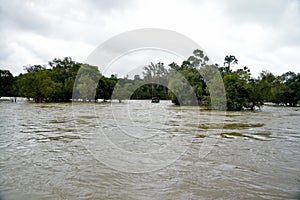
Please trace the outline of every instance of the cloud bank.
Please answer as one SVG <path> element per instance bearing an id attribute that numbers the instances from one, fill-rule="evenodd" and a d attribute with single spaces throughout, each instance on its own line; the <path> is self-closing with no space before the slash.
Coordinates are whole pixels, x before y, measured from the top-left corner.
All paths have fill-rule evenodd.
<path id="1" fill-rule="evenodd" d="M 231 0 L 213 0 L 161 1 L 155 0 L 151 1 L 91 0 L 86 1 L 74 0 L 61 1 L 57 0 L 43 0 L 39 1 L 29 0 L 25 1 L 9 0 L 0 0 L 0 69 L 9 69 L 15 76 L 23 72 L 23 66 L 29 64 L 46 64 L 49 60 L 69 56 L 82 63 L 97 46 L 111 37 L 126 31 L 142 28 L 159 28 L 172 30 L 185 35 L 198 43 L 208 54 L 212 60 L 221 64 L 225 56 L 231 54 L 237 57 L 241 66 L 245 65 L 249 66 L 253 74 L 257 75 L 261 70 L 268 70 L 278 75 L 288 71 L 300 72 L 300 0 L 253 0 L 249 1 Z"/>

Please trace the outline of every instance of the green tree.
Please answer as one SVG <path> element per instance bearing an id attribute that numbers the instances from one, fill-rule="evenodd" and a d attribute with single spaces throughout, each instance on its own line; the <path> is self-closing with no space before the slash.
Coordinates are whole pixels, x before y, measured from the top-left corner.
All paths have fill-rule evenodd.
<path id="1" fill-rule="evenodd" d="M 277 77 L 270 72 L 266 71 L 262 71 L 260 74 L 259 78 L 258 76 L 259 86 L 259 90 L 258 90 L 261 95 L 262 95 L 264 103 L 265 102 L 270 102 L 274 101 L 275 96 L 275 92 L 274 89 L 278 86 L 279 82 Z"/>
<path id="2" fill-rule="evenodd" d="M 52 78 L 55 82 L 63 84 L 62 85 L 62 90 L 58 93 L 56 97 L 57 101 L 70 101 L 72 98 L 73 88 L 78 71 L 82 64 L 74 61 L 69 57 L 64 57 L 66 58 L 60 59 L 56 58 L 48 63 L 49 65 L 52 69 Z"/>
<path id="3" fill-rule="evenodd" d="M 29 73 L 36 72 L 38 72 L 46 69 L 46 66 L 38 65 L 28 65 L 23 68 Z"/>
<path id="4" fill-rule="evenodd" d="M 103 101 L 107 101 L 107 100 L 111 99 L 111 98 L 114 88 L 116 85 L 118 81 L 118 79 L 114 76 L 112 76 L 109 78 L 102 76 L 99 80 L 97 89 L 97 93 L 96 95 L 98 99 L 103 99 Z"/>
<path id="5" fill-rule="evenodd" d="M 77 76 L 76 78 L 73 93 L 74 91 L 73 98 L 74 99 L 82 99 L 83 101 L 87 101 L 96 100 L 97 96 L 96 97 L 97 86 L 101 77 L 101 75 L 97 67 L 86 64 L 82 64 L 79 70 L 78 71 Z"/>
<path id="6" fill-rule="evenodd" d="M 260 106 L 260 97 L 254 95 L 254 89 L 253 91 L 255 85 L 254 82 L 251 82 L 251 75 L 250 70 L 246 66 L 241 69 L 238 69 L 234 71 L 230 68 L 232 64 L 237 64 L 238 62 L 235 56 L 230 55 L 225 57 L 224 66 L 220 68 L 221 73 L 222 72 L 226 93 L 227 105 L 227 109 L 230 110 L 254 109 L 255 106 Z"/>
<path id="7" fill-rule="evenodd" d="M 161 85 L 167 85 L 167 80 L 168 70 L 164 67 L 164 63 L 158 62 L 160 63 L 154 64 L 151 61 L 151 64 L 145 67 L 144 68 L 144 73 L 143 71 L 144 79 L 147 83 L 151 83 L 151 96 L 158 96 L 158 90 L 159 90 L 163 89 L 165 94 L 167 93 L 167 88 Z"/>
<path id="8" fill-rule="evenodd" d="M 175 105 L 183 105 L 181 106 L 188 105 L 196 105 L 197 103 L 197 98 L 192 86 L 190 84 L 186 78 L 181 74 L 175 71 L 171 71 L 170 75 L 169 76 L 169 81 L 168 86 L 169 90 L 169 94 L 172 101 Z"/>
<path id="9" fill-rule="evenodd" d="M 0 99 L 3 96 L 15 96 L 15 92 L 13 90 L 14 82 L 14 78 L 10 71 L 8 70 L 0 70 Z"/>
<path id="10" fill-rule="evenodd" d="M 42 71 L 32 72 L 22 75 L 20 75 L 17 80 L 17 84 L 19 89 L 19 93 L 23 96 L 29 98 L 33 98 L 35 102 L 53 101 L 56 99 L 56 95 L 60 92 L 62 86 L 61 83 L 57 83 L 52 80 L 51 77 L 51 71 L 49 70 L 40 70 Z"/>
<path id="11" fill-rule="evenodd" d="M 220 110 L 226 110 L 226 95 L 223 80 L 218 68 L 216 65 L 205 65 L 207 66 L 203 66 L 200 70 L 200 72 L 204 79 L 205 84 L 203 89 L 204 91 L 201 103 L 201 105 L 205 106 L 207 109 Z"/>
<path id="12" fill-rule="evenodd" d="M 256 106 L 260 108 L 264 103 L 264 98 L 262 92 L 261 94 L 262 88 L 258 79 L 254 79 L 252 78 L 250 79 L 249 80 L 250 89 L 249 93 L 249 97 L 248 102 L 249 100 L 249 106 L 251 110 L 254 110 Z"/>
<path id="13" fill-rule="evenodd" d="M 182 62 L 181 66 L 177 65 L 176 63 L 172 63 L 169 65 L 171 69 L 169 79 L 169 87 L 172 87 L 180 96 L 183 105 L 198 105 L 200 101 L 200 103 L 205 101 L 207 95 L 206 84 L 200 72 L 200 70 L 206 66 L 209 59 L 201 50 L 196 49 L 190 57 L 186 60 Z M 169 94 L 173 103 L 179 105 L 180 101 L 179 101 L 174 93 L 174 91 L 170 91 Z M 193 97 L 196 95 L 196 99 Z M 178 75 L 178 73 L 182 75 Z M 184 85 L 181 84 L 186 84 Z"/>
<path id="14" fill-rule="evenodd" d="M 152 95 L 151 97 L 151 90 L 152 84 L 143 84 L 146 83 L 142 80 L 135 80 L 134 83 L 134 85 L 142 85 L 136 89 L 131 96 L 131 99 L 151 99 Z M 162 99 L 163 99 L 163 96 L 160 92 L 157 96 Z M 164 94 L 166 99 L 169 97 L 165 96 L 168 94 Z"/>
<path id="15" fill-rule="evenodd" d="M 281 76 L 282 78 L 283 84 L 287 86 L 284 89 L 283 95 L 284 97 L 283 99 L 285 104 L 289 106 L 296 106 L 298 101 L 300 100 L 300 75 L 299 73 L 297 74 L 293 72 L 286 72 Z"/>
<path id="16" fill-rule="evenodd" d="M 247 106 L 248 100 L 247 102 L 248 93 L 247 88 L 248 90 L 247 83 L 243 80 L 242 80 L 239 73 L 237 72 L 232 72 L 232 73 L 225 75 L 224 80 L 223 78 L 226 91 L 227 107 L 228 110 L 241 110 L 245 107 Z"/>
<path id="17" fill-rule="evenodd" d="M 129 83 L 124 84 L 123 86 L 118 83 L 117 83 L 114 89 L 112 99 L 118 99 L 121 104 L 122 100 L 129 99 L 130 99 L 131 95 L 132 93 L 133 95 L 134 89 L 133 84 Z"/>

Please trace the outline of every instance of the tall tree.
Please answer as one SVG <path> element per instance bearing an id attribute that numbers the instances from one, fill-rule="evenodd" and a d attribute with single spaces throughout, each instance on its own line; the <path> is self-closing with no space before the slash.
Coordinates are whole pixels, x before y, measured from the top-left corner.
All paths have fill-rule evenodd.
<path id="1" fill-rule="evenodd" d="M 78 71 L 74 86 L 73 94 L 73 98 L 77 99 L 81 99 L 85 101 L 89 100 L 87 101 L 96 100 L 97 96 L 97 86 L 101 77 L 101 74 L 97 67 L 86 64 L 82 64 L 79 70 Z"/>
<path id="2" fill-rule="evenodd" d="M 18 76 L 17 82 L 19 89 L 20 94 L 25 97 L 29 98 L 33 98 L 35 102 L 54 101 L 56 100 L 56 96 L 60 91 L 62 87 L 62 85 L 63 84 L 54 82 L 51 77 L 51 71 L 49 70 L 40 70 L 42 71 L 33 72 Z"/>
<path id="3" fill-rule="evenodd" d="M 46 69 L 46 66 L 40 65 L 26 65 L 28 66 L 24 66 L 24 69 L 29 73 L 34 72 L 38 72 Z"/>
<path id="4" fill-rule="evenodd" d="M 1 70 L 0 68 L 0 99 L 3 96 L 14 96 L 13 87 L 14 78 L 10 71 L 8 70 Z"/>
<path id="5" fill-rule="evenodd" d="M 162 88 L 164 88 L 167 93 L 166 87 L 163 87 L 167 85 L 167 80 L 168 70 L 164 67 L 164 63 L 158 62 L 160 63 L 154 64 L 151 61 L 151 64 L 145 67 L 144 66 L 144 70 L 143 75 L 144 75 L 144 79 L 147 83 L 151 84 L 151 90 L 152 96 L 157 96 L 157 89 Z M 161 86 L 161 84 L 164 85 L 164 86 Z M 156 90 L 155 88 L 156 85 Z"/>

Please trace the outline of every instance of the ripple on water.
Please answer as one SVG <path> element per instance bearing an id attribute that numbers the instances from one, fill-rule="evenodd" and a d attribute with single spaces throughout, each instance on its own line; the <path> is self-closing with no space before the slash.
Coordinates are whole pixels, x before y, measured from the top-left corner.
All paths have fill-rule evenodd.
<path id="1" fill-rule="evenodd" d="M 0 194 L 8 199 L 179 199 L 290 199 L 291 195 L 299 191 L 300 180 L 299 175 L 300 164 L 299 121 L 298 111 L 282 108 L 267 108 L 261 112 L 256 113 L 248 112 L 226 112 L 229 114 L 219 117 L 217 112 L 202 111 L 192 108 L 182 108 L 161 104 L 170 113 L 168 117 L 158 114 L 153 121 L 155 125 L 153 130 L 161 129 L 160 133 L 142 141 L 126 139 L 131 136 L 119 137 L 114 130 L 119 127 L 116 120 L 112 117 L 110 104 L 97 104 L 93 106 L 86 104 L 79 104 L 73 105 L 76 113 L 72 114 L 72 104 L 11 104 L 0 107 Z M 184 145 L 188 145 L 186 153 L 166 168 L 154 172 L 136 174 L 117 171 L 105 165 L 91 155 L 82 142 L 93 138 L 89 133 L 96 129 L 99 125 L 113 142 L 125 151 L 132 152 L 137 150 L 142 153 L 149 151 L 149 141 L 156 150 L 178 137 L 186 138 Z M 209 139 L 215 137 L 219 139 L 211 151 L 206 157 L 199 158 L 199 149 L 208 145 Z M 116 104 L 117 108 L 115 112 L 124 113 L 128 112 L 128 104 Z M 141 101 L 132 101 L 135 111 L 144 111 Z M 129 119 L 124 118 L 123 125 L 137 131 Z M 163 112 L 159 106 L 154 106 L 157 112 Z M 137 162 L 149 162 L 146 157 Z M 99 116 L 99 121 L 94 114 L 94 110 Z M 88 107 L 92 107 L 92 113 Z M 27 197 L 26 193 L 32 193 Z"/>
<path id="2" fill-rule="evenodd" d="M 34 137 L 29 138 L 26 140 L 33 140 L 41 142 L 46 142 L 57 141 L 61 141 L 65 143 L 71 142 L 78 139 L 81 139 L 80 136 L 74 135 L 58 135 L 54 136 L 50 136 Z"/>
<path id="3" fill-rule="evenodd" d="M 259 133 L 253 134 L 249 134 L 238 132 L 224 132 L 219 135 L 223 138 L 225 138 L 232 139 L 240 137 L 245 138 L 257 140 L 264 141 L 269 140 L 267 139 L 271 137 L 271 134 L 266 132 Z"/>
<path id="4" fill-rule="evenodd" d="M 231 123 L 219 124 L 215 124 L 211 123 L 213 124 L 200 124 L 198 127 L 202 129 L 244 129 L 255 128 L 262 127 L 265 125 L 262 123 Z"/>

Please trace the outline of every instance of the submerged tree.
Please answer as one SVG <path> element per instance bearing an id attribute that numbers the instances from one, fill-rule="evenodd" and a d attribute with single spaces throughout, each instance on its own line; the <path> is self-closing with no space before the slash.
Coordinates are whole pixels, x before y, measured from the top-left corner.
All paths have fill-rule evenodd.
<path id="1" fill-rule="evenodd" d="M 279 105 L 292 106 L 297 106 L 300 102 L 300 73 L 289 72 L 285 73 L 280 76 L 275 76 L 271 72 L 263 71 L 258 78 L 252 78 L 249 67 L 243 67 L 236 69 L 231 68 L 239 63 L 237 59 L 234 55 L 229 55 L 225 57 L 223 66 L 209 64 L 209 59 L 202 50 L 195 50 L 192 56 L 185 60 L 179 65 L 175 63 L 169 64 L 169 69 L 165 68 L 164 63 L 160 62 L 156 64 L 152 63 L 144 68 L 143 76 L 136 75 L 134 79 L 124 78 L 119 78 L 115 75 L 108 77 L 102 76 L 97 67 L 76 62 L 68 57 L 61 59 L 55 59 L 49 62 L 48 66 L 44 65 L 28 65 L 24 67 L 26 73 L 15 77 L 7 70 L 0 70 L 0 96 L 20 96 L 32 99 L 37 102 L 47 102 L 68 101 L 76 99 L 81 99 L 87 101 L 102 99 L 105 101 L 112 98 L 117 99 L 121 101 L 126 98 L 141 99 L 151 98 L 155 95 L 162 99 L 171 99 L 174 104 L 181 105 L 203 105 L 210 109 L 223 109 L 225 103 L 228 110 L 233 110 L 254 109 L 261 106 L 265 102 L 271 102 Z M 227 103 L 224 102 L 225 96 L 226 95 Z"/>
<path id="2" fill-rule="evenodd" d="M 15 79 L 9 70 L 0 70 L 0 99 L 3 96 L 9 97 L 16 96 L 17 92 L 16 90 L 15 92 L 14 83 Z"/>
<path id="3" fill-rule="evenodd" d="M 76 99 L 80 99 L 84 101 L 94 101 L 96 100 L 96 96 L 97 86 L 99 82 L 101 75 L 97 67 L 86 64 L 82 64 L 80 69 L 78 71 L 74 86 L 73 94 L 73 98 Z"/>
<path id="4" fill-rule="evenodd" d="M 52 68 L 52 76 L 54 81 L 62 84 L 62 88 L 60 92 L 57 96 L 57 100 L 62 101 L 70 101 L 72 98 L 73 88 L 75 80 L 76 77 L 79 69 L 82 65 L 83 64 L 73 61 L 70 57 L 66 57 L 62 59 L 59 59 L 56 58 L 48 63 L 51 68 Z"/>
<path id="5" fill-rule="evenodd" d="M 51 71 L 47 70 L 40 70 L 42 71 L 28 73 L 23 75 L 20 75 L 17 80 L 17 82 L 19 90 L 19 94 L 27 98 L 33 98 L 35 102 L 42 102 L 47 101 L 45 102 L 55 101 L 56 99 L 56 95 L 61 91 L 62 85 L 61 83 L 58 83 L 52 80 L 51 75 Z"/>
<path id="6" fill-rule="evenodd" d="M 158 96 L 158 90 L 164 90 L 166 94 L 167 92 L 167 90 L 165 86 L 167 85 L 167 81 L 168 71 L 164 66 L 164 63 L 158 62 L 160 63 L 154 64 L 151 61 L 151 64 L 145 67 L 144 66 L 144 71 L 143 73 L 144 77 L 144 81 L 149 84 L 151 84 L 151 96 Z"/>
<path id="7" fill-rule="evenodd" d="M 297 74 L 293 72 L 286 72 L 288 73 L 284 73 L 281 77 L 282 83 L 283 85 L 284 83 L 285 87 L 283 90 L 283 102 L 285 105 L 292 106 L 296 106 L 298 101 L 300 100 L 300 73 Z"/>
<path id="8" fill-rule="evenodd" d="M 186 60 L 181 63 L 180 67 L 177 63 L 172 63 L 169 65 L 171 69 L 171 73 L 170 79 L 173 80 L 169 82 L 169 85 L 179 87 L 175 90 L 179 90 L 178 93 L 181 96 L 183 105 L 198 105 L 204 104 L 207 98 L 208 93 L 206 89 L 207 86 L 202 75 L 201 74 L 201 70 L 207 66 L 209 59 L 202 50 L 197 49 L 193 51 L 193 55 Z M 170 95 L 173 103 L 179 105 L 180 103 L 178 99 L 171 90 Z M 179 79 L 178 74 L 174 77 L 177 72 L 181 75 Z M 180 85 L 180 80 L 182 82 Z M 193 97 L 196 96 L 196 98 Z"/>
<path id="9" fill-rule="evenodd" d="M 263 97 L 261 93 L 256 91 L 261 89 L 260 82 L 256 80 L 251 77 L 250 69 L 246 66 L 232 71 L 231 67 L 238 64 L 238 61 L 236 57 L 231 55 L 225 57 L 223 66 L 219 68 L 222 75 L 226 91 L 227 107 L 228 110 L 241 110 L 248 109 L 253 110 L 257 107 L 260 107 L 263 103 Z"/>
<path id="10" fill-rule="evenodd" d="M 128 99 L 126 100 L 130 99 L 131 95 L 134 91 L 134 86 L 130 83 L 125 83 L 123 86 L 118 83 L 117 83 L 115 87 L 112 95 L 112 99 L 117 99 L 121 104 L 122 100 Z"/>

